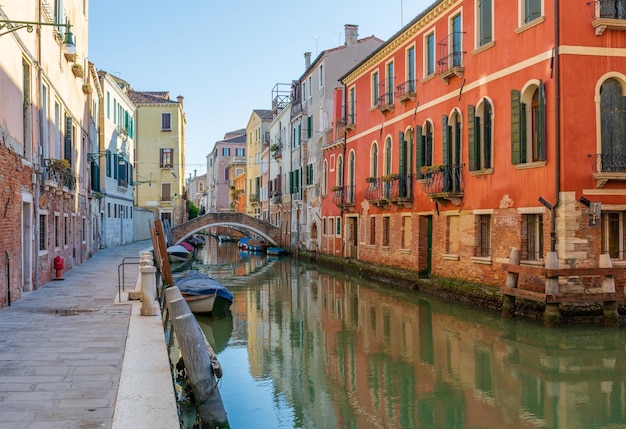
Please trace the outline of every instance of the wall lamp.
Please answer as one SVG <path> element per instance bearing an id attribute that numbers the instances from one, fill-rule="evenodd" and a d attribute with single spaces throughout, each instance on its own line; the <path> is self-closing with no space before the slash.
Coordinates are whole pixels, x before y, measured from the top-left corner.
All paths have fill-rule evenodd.
<path id="1" fill-rule="evenodd" d="M 109 156 L 113 153 L 109 150 L 104 150 L 106 151 L 102 151 L 90 153 L 87 154 L 87 160 L 90 162 L 97 162 L 100 157 L 105 156 Z M 128 154 L 119 148 L 116 153 L 119 159 L 118 164 L 122 165 L 127 162 Z"/>
<path id="2" fill-rule="evenodd" d="M 45 26 L 64 27 L 65 29 L 63 40 L 63 53 L 67 59 L 73 58 L 76 53 L 76 47 L 74 43 L 74 36 L 71 30 L 71 24 L 68 22 L 64 24 L 44 22 L 22 21 L 4 20 L 0 20 L 0 30 L 6 29 L 7 31 L 0 33 L 0 37 L 18 30 L 25 28 L 29 33 L 33 32 L 35 26 Z"/>

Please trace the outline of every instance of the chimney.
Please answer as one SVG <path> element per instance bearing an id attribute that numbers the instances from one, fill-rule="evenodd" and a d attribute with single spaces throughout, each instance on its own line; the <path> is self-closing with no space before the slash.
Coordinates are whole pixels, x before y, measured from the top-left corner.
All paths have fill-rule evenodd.
<path id="1" fill-rule="evenodd" d="M 345 30 L 345 45 L 348 46 L 353 46 L 357 44 L 358 38 L 358 25 L 347 24 L 344 26 Z"/>
<path id="2" fill-rule="evenodd" d="M 183 105 L 184 97 L 180 95 L 176 97 L 178 102 L 181 106 L 182 107 Z"/>
<path id="3" fill-rule="evenodd" d="M 304 56 L 305 60 L 305 70 L 307 70 L 310 68 L 311 64 L 311 52 L 305 52 Z"/>

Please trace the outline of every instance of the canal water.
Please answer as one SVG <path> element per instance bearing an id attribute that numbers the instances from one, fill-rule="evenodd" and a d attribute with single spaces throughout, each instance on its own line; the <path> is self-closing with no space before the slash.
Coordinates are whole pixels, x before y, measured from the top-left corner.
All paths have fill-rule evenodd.
<path id="1" fill-rule="evenodd" d="M 217 320 L 197 317 L 223 368 L 220 390 L 231 428 L 569 428 L 626 428 L 626 329 L 579 326 L 546 329 L 538 322 L 501 318 L 499 313 L 455 304 L 412 291 L 398 289 L 363 278 L 287 258 L 279 259 L 252 253 L 239 253 L 236 243 L 208 241 L 195 268 L 221 280 L 235 294 L 230 317 Z"/>

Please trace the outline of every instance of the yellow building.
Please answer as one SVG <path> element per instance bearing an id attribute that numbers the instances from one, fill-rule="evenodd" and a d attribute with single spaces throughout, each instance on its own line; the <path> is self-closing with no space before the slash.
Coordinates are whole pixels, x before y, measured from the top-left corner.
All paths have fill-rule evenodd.
<path id="1" fill-rule="evenodd" d="M 155 218 L 169 221 L 172 226 L 182 223 L 186 218 L 186 206 L 183 197 L 184 193 L 185 125 L 186 121 L 183 106 L 183 96 L 178 96 L 176 101 L 170 100 L 169 92 L 147 92 L 129 91 L 129 97 L 136 107 L 135 165 L 134 174 L 135 206 L 155 212 Z"/>
<path id="2" fill-rule="evenodd" d="M 254 109 L 251 115 L 246 128 L 247 142 L 246 152 L 247 158 L 247 165 L 246 213 L 261 219 L 262 202 L 267 200 L 267 195 L 263 195 L 267 184 L 262 183 L 262 154 L 269 146 L 269 136 L 268 127 L 272 119 L 272 110 Z"/>

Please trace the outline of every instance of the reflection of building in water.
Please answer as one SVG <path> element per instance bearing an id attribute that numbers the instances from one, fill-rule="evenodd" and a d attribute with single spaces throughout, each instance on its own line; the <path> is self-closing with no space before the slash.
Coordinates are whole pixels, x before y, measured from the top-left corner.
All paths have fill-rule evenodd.
<path id="1" fill-rule="evenodd" d="M 605 335 L 597 335 L 597 330 L 546 328 L 523 321 L 502 319 L 497 313 L 486 313 L 444 303 L 406 291 L 379 290 L 364 281 L 336 278 L 285 261 L 267 266 L 246 277 L 246 285 L 238 290 L 232 308 L 235 321 L 244 321 L 251 374 L 258 382 L 271 383 L 275 401 L 293 409 L 294 421 L 302 427 L 400 428 L 476 427 L 537 428 L 605 427 L 626 421 L 626 359 L 623 348 L 625 334 L 617 330 Z"/>

